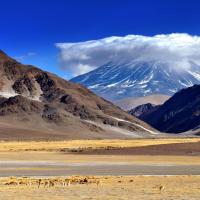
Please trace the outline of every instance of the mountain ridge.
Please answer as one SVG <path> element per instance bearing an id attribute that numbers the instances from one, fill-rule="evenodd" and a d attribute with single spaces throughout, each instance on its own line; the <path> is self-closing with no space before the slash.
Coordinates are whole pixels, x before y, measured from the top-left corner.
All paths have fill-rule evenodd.
<path id="1" fill-rule="evenodd" d="M 32 130 L 42 132 L 41 138 L 75 138 L 98 138 L 133 137 L 142 135 L 143 133 L 149 135 L 148 131 L 136 125 L 138 124 L 147 129 L 153 130 L 151 127 L 139 120 L 129 115 L 118 107 L 100 97 L 97 96 L 88 89 L 80 85 L 65 80 L 51 73 L 43 71 L 35 66 L 28 65 L 24 65 L 11 58 L 1 51 L 0 54 L 0 74 L 1 78 L 0 83 L 0 123 L 8 124 L 10 121 L 22 130 L 24 128 Z M 115 134 L 111 131 L 108 130 L 108 126 L 118 128 Z M 28 137 L 25 132 L 22 137 Z M 116 119 L 123 119 L 123 122 Z M 1 129 L 0 131 L 0 138 L 1 136 Z"/>
<path id="2" fill-rule="evenodd" d="M 128 113 L 134 116 L 139 118 L 144 115 L 149 113 L 150 112 L 156 111 L 154 110 L 157 109 L 162 105 L 156 105 L 149 103 L 145 103 L 147 104 L 143 104 L 136 107 L 128 111 Z"/>
<path id="3" fill-rule="evenodd" d="M 104 65 L 94 70 L 82 75 L 72 78 L 71 81 L 74 82 L 79 83 L 87 87 L 97 94 L 109 100 L 114 101 L 123 99 L 131 97 L 140 97 L 158 94 L 161 94 L 171 96 L 180 89 L 184 88 L 200 83 L 200 66 L 193 64 L 191 68 L 184 68 L 178 69 L 174 66 L 170 67 L 166 64 L 162 62 L 156 61 L 145 62 L 141 61 L 133 61 L 133 62 L 121 64 L 115 64 L 111 62 Z"/>
<path id="4" fill-rule="evenodd" d="M 143 113 L 138 117 L 148 123 L 158 130 L 170 133 L 179 133 L 193 130 L 199 128 L 200 124 L 200 85 L 194 85 L 194 86 L 187 88 L 183 89 L 176 93 L 168 100 L 162 105 L 161 105 L 154 110 L 150 112 Z"/>

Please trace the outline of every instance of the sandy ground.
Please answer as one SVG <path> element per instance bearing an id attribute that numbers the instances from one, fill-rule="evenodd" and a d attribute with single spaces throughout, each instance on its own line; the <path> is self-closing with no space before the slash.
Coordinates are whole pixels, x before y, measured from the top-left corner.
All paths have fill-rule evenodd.
<path id="1" fill-rule="evenodd" d="M 98 185 L 94 182 L 85 184 L 75 183 L 68 187 L 64 187 L 56 183 L 53 187 L 43 187 L 38 188 L 37 184 L 25 185 L 5 184 L 9 182 L 10 178 L 0 178 L 0 199 L 5 200 L 15 199 L 18 200 L 49 199 L 60 200 L 65 199 L 84 200 L 88 199 L 99 200 L 106 199 L 110 200 L 127 199 L 135 199 L 140 200 L 144 199 L 183 200 L 188 200 L 199 199 L 200 193 L 200 138 L 166 138 L 164 139 L 145 139 L 123 140 L 78 140 L 50 142 L 0 142 L 0 177 L 6 177 L 17 176 L 21 177 L 26 176 L 32 179 L 46 178 L 53 179 L 59 176 L 68 177 L 75 175 L 83 176 L 94 175 L 93 180 L 99 180 L 100 184 Z"/>
<path id="2" fill-rule="evenodd" d="M 163 200 L 198 200 L 200 195 L 200 176 L 138 176 L 120 177 L 115 177 L 97 177 L 100 181 L 99 186 L 95 183 L 75 184 L 71 184 L 71 186 L 64 187 L 60 185 L 56 185 L 52 187 L 47 187 L 41 186 L 39 189 L 36 184 L 31 186 L 23 185 L 23 184 L 18 186 L 12 185 L 5 185 L 5 182 L 0 185 L 0 199 L 3 200 L 28 200 L 26 199 L 35 200 L 39 199 L 46 200 L 52 199 L 57 200 L 123 200 L 140 200 L 144 199 Z"/>

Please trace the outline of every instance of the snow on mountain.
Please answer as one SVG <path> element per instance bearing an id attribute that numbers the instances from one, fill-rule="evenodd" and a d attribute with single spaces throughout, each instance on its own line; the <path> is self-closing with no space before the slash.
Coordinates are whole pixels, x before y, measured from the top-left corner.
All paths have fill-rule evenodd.
<path id="1" fill-rule="evenodd" d="M 177 68 L 174 66 L 170 66 L 164 62 L 158 61 L 145 62 L 141 61 L 135 61 L 127 63 L 121 64 L 115 64 L 110 62 L 88 73 L 76 77 L 70 80 L 84 85 L 97 94 L 107 99 L 112 100 L 117 100 L 129 97 L 139 97 L 146 96 L 154 94 L 159 94 L 172 95 L 179 90 L 183 88 L 189 87 L 195 84 L 200 84 L 200 66 L 192 63 L 190 68 Z"/>

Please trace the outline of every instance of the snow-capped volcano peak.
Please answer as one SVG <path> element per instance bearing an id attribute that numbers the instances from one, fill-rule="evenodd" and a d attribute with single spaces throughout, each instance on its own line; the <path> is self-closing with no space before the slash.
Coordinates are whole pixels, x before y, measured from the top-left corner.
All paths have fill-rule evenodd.
<path id="1" fill-rule="evenodd" d="M 90 72 L 76 77 L 71 80 L 84 85 L 98 94 L 108 99 L 113 100 L 122 99 L 128 97 L 136 97 L 145 96 L 153 94 L 162 94 L 171 95 L 183 88 L 191 86 L 200 83 L 200 66 L 196 65 L 193 62 L 189 68 L 183 67 L 183 68 L 172 66 L 167 63 L 160 61 L 151 61 L 147 62 L 143 61 L 134 61 L 132 62 L 116 64 L 110 62 Z"/>
<path id="2" fill-rule="evenodd" d="M 68 43 L 57 44 L 57 46 L 60 50 L 60 58 L 65 70 L 71 71 L 72 75 L 80 75 L 72 79 L 72 81 L 80 83 L 86 86 L 98 94 L 110 100 L 116 100 L 128 97 L 140 97 L 155 94 L 160 94 L 171 95 L 183 88 L 191 86 L 195 84 L 200 84 L 200 37 L 187 34 L 174 33 L 167 35 L 144 36 L 138 35 L 130 35 L 122 37 L 112 37 L 104 38 L 99 40 L 87 41 L 79 43 L 68 44 Z M 83 74 L 83 73 L 88 72 L 90 73 Z"/>

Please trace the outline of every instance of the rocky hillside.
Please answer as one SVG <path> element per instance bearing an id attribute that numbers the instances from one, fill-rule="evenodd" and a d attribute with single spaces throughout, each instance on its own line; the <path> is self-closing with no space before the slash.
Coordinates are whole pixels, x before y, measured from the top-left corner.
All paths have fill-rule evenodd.
<path id="1" fill-rule="evenodd" d="M 151 127 L 137 119 L 131 116 L 111 103 L 99 97 L 81 85 L 64 80 L 53 74 L 41 70 L 33 66 L 24 65 L 11 58 L 1 51 L 0 54 L 0 74 L 1 78 L 0 83 L 0 137 L 5 138 L 9 137 L 28 138 L 59 138 L 95 138 L 132 137 L 152 134 L 150 134 Z M 112 131 L 111 127 L 115 127 L 114 131 Z"/>
<path id="2" fill-rule="evenodd" d="M 154 111 L 160 107 L 160 105 L 156 105 L 149 103 L 145 104 L 143 104 L 136 107 L 128 111 L 128 113 L 134 116 L 139 118 L 146 114 Z"/>
<path id="3" fill-rule="evenodd" d="M 178 133 L 188 131 L 194 129 L 196 129 L 200 127 L 200 85 L 194 85 L 194 86 L 184 89 L 183 89 L 178 92 L 157 109 L 155 109 L 155 111 L 148 113 L 148 112 L 142 115 L 140 115 L 140 119 L 141 119 L 147 122 L 157 129 L 164 132 L 174 133 Z"/>

